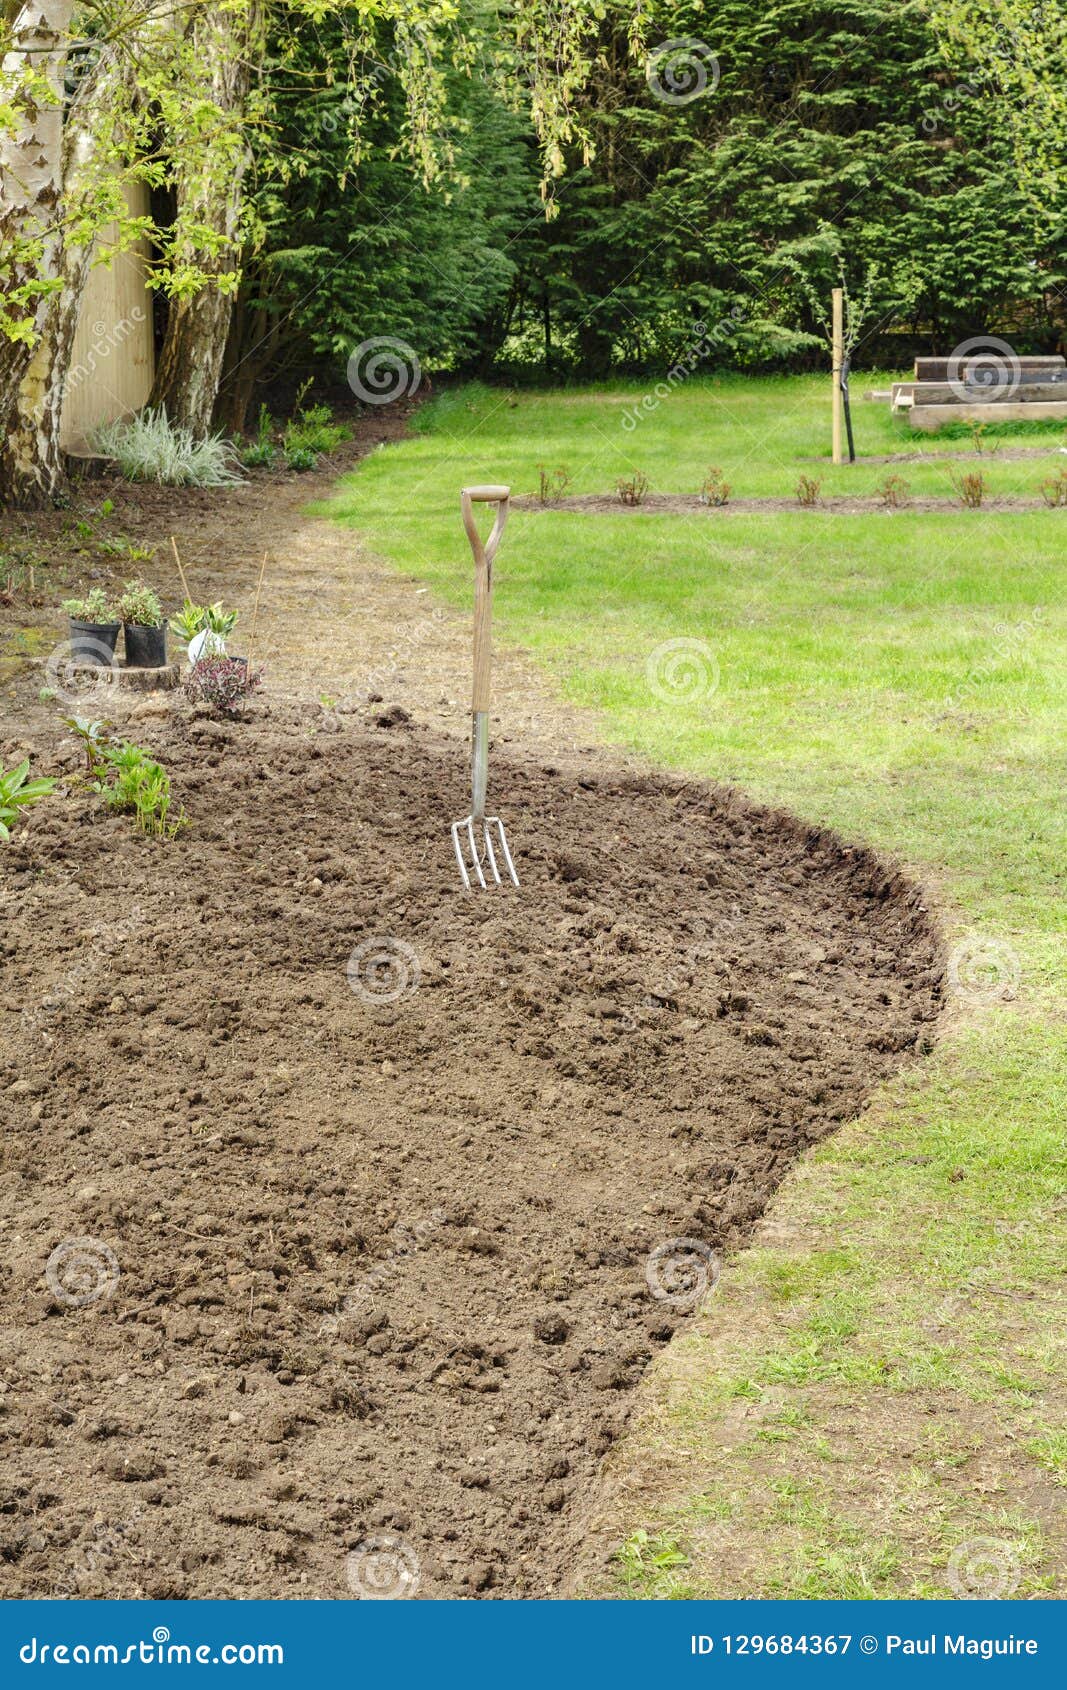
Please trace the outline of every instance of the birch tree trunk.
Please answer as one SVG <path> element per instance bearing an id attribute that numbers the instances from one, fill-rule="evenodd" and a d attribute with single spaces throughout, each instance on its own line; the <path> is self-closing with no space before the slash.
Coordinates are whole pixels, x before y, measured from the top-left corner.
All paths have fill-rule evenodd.
<path id="1" fill-rule="evenodd" d="M 73 0 L 36 0 L 19 8 L 11 29 L 10 47 L 0 67 L 0 99 L 16 110 L 14 129 L 0 131 L 0 247 L 5 295 L 6 332 L 0 332 L 0 502 L 34 502 L 50 489 L 51 469 L 42 468 L 48 449 L 19 423 L 26 391 L 32 394 L 43 379 L 39 363 L 41 339 L 55 313 L 57 296 L 63 288 L 64 247 L 62 195 L 63 177 L 63 85 Z"/>
<path id="2" fill-rule="evenodd" d="M 224 146 L 195 150 L 191 164 L 177 156 L 176 182 L 179 219 L 191 228 L 208 231 L 206 248 L 187 254 L 210 280 L 192 293 L 172 297 L 150 405 L 166 407 L 170 420 L 201 437 L 209 432 L 218 395 L 231 320 L 240 253 L 239 235 L 244 182 L 251 151 L 236 122 L 226 122 Z M 239 118 L 245 109 L 261 44 L 262 12 L 259 0 L 248 0 L 247 7 L 224 11 L 208 8 L 191 23 L 196 60 L 203 68 L 203 93 L 229 119 Z"/>

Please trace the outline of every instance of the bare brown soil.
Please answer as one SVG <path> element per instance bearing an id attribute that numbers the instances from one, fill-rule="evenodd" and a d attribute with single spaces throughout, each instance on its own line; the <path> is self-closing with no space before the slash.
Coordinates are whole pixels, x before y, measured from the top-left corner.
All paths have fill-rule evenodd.
<path id="1" fill-rule="evenodd" d="M 726 1251 L 746 1237 L 794 1157 L 859 1109 L 875 1084 L 928 1045 L 942 990 L 938 939 L 917 890 L 864 851 L 706 785 L 620 771 L 607 752 L 580 752 L 573 720 L 532 689 L 513 712 L 505 659 L 502 695 L 522 745 L 493 747 L 492 792 L 507 821 L 523 888 L 474 897 L 461 894 L 447 824 L 468 808 L 462 703 L 440 689 L 448 673 L 463 687 L 464 618 L 431 621 L 423 600 L 358 555 L 345 532 L 297 519 L 306 488 L 280 479 L 226 501 L 114 491 L 165 533 L 173 522 L 202 580 L 246 606 L 264 533 L 275 546 L 268 685 L 248 721 L 218 724 L 173 696 L 108 702 L 169 770 L 189 826 L 170 843 L 145 839 L 76 785 L 76 753 L 16 645 L 32 613 L 24 600 L 6 611 L 9 690 L 0 729 L 3 767 L 25 754 L 63 783 L 0 854 L 0 1419 L 4 1588 L 9 1596 L 349 1597 L 345 1558 L 378 1538 L 420 1576 L 419 1595 L 544 1596 L 560 1591 L 643 1368 L 686 1316 L 649 1254 L 684 1238 Z M 342 669 L 373 676 L 380 698 L 354 709 L 320 704 L 305 629 L 285 615 L 316 582 L 327 616 L 361 586 Z M 86 1278 L 53 1254 L 69 1240 L 88 1240 Z M 58 638 L 61 619 L 47 605 L 32 612 Z"/>

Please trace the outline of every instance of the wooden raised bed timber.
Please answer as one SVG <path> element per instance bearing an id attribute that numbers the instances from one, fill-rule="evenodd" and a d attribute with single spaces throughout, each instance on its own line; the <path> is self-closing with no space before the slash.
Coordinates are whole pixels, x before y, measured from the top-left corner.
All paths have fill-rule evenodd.
<path id="1" fill-rule="evenodd" d="M 957 362 L 940 358 L 916 359 L 914 380 L 893 385 L 890 402 L 894 413 L 907 411 L 913 428 L 931 430 L 955 421 L 984 422 L 1027 420 L 1067 420 L 1067 360 L 1060 356 L 1025 356 L 1003 364 L 1001 386 L 997 386 L 997 363 L 987 358 Z"/>

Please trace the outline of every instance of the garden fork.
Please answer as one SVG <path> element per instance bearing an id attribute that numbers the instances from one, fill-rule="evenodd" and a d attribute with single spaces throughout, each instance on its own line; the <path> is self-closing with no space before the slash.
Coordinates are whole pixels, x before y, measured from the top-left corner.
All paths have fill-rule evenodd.
<path id="1" fill-rule="evenodd" d="M 503 884 L 494 846 L 494 834 L 509 877 L 516 887 L 520 884 L 510 853 L 502 820 L 496 816 L 486 817 L 491 659 L 492 568 L 508 516 L 510 489 L 504 486 L 482 486 L 463 489 L 461 496 L 462 519 L 473 552 L 475 568 L 473 718 L 472 745 L 472 812 L 466 819 L 452 824 L 452 838 L 464 888 L 471 891 L 475 880 L 483 890 L 488 886 L 478 835 L 484 841 L 484 860 L 494 884 Z M 496 517 L 488 540 L 483 544 L 474 517 L 474 503 L 491 503 L 497 506 Z"/>

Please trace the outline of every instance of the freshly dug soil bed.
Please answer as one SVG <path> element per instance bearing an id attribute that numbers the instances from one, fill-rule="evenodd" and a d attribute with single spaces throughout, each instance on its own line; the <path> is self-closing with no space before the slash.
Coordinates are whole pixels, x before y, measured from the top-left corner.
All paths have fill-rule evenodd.
<path id="1" fill-rule="evenodd" d="M 858 1109 L 873 1086 L 928 1043 L 941 995 L 939 944 L 916 890 L 864 851 L 701 784 L 494 761 L 492 787 L 515 851 L 522 891 L 461 894 L 447 824 L 468 807 L 463 749 L 381 705 L 365 719 L 275 702 L 244 724 L 212 722 L 181 705 L 137 723 L 137 737 L 166 763 L 190 824 L 172 843 L 151 842 L 74 790 L 38 808 L 1 855 L 2 1341 L 0 1424 L 6 1448 L 0 1547 L 7 1596 L 347 1598 L 346 1554 L 371 1537 L 401 1538 L 420 1569 L 419 1596 L 547 1596 L 561 1588 L 606 1451 L 622 1430 L 633 1385 L 683 1315 L 649 1291 L 649 1251 L 684 1237 L 724 1250 L 743 1239 L 796 1155 Z M 67 1239 L 87 1240 L 120 1274 L 111 1294 L 73 1308 L 49 1285 L 45 1263 Z M 44 725 L 1 745 L 5 765 L 32 748 L 37 772 L 74 772 L 61 731 Z M 372 940 L 399 961 L 385 976 L 352 953 Z"/>
<path id="2" fill-rule="evenodd" d="M 982 513 L 1049 509 L 1040 498 L 1006 495 L 987 498 L 976 513 L 963 506 L 958 497 L 913 496 L 902 506 L 887 510 L 880 499 L 871 497 L 825 496 L 812 507 L 802 507 L 795 497 L 731 498 L 725 506 L 706 505 L 697 495 L 648 493 L 639 506 L 624 505 L 617 494 L 572 495 L 543 504 L 538 498 L 531 496 L 514 497 L 511 502 L 514 507 L 537 511 L 571 511 L 579 513 L 626 515 L 677 513 L 700 514 L 715 518 L 725 518 L 733 514 L 779 513 L 789 511 L 801 514 L 883 514 L 891 516 L 909 512 L 945 512 L 965 516 Z"/>

